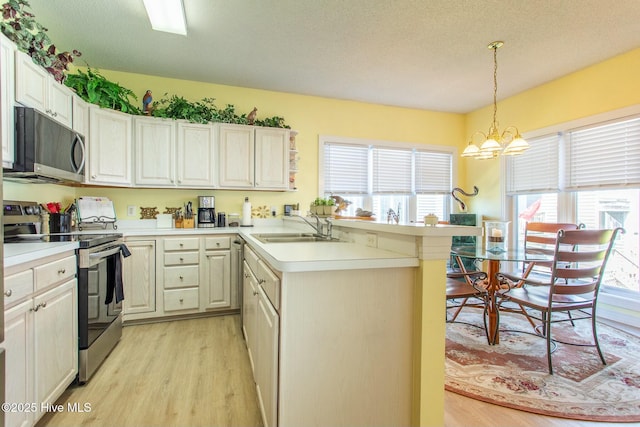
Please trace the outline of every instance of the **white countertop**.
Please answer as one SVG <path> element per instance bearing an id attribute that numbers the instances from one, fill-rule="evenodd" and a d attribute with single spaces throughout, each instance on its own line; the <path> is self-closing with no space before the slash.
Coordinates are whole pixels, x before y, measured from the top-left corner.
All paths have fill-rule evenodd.
<path id="1" fill-rule="evenodd" d="M 300 220 L 293 218 L 284 221 L 280 219 L 258 220 L 253 227 L 191 228 L 155 228 L 155 221 L 134 221 L 124 222 L 115 230 L 88 230 L 82 233 L 101 233 L 110 232 L 121 233 L 127 238 L 144 237 L 235 234 L 241 235 L 251 247 L 276 269 L 283 272 L 293 272 L 401 267 L 415 267 L 419 265 L 418 257 L 354 243 L 344 242 L 263 243 L 254 238 L 251 234 L 294 232 L 312 232 L 311 228 Z M 440 225 L 433 227 L 426 227 L 422 224 L 390 224 L 368 221 L 346 220 L 334 220 L 334 226 L 395 234 L 434 237 L 460 235 L 479 235 L 482 229 L 475 227 Z M 77 242 L 30 242 L 4 244 L 4 266 L 11 266 L 78 248 Z"/>
<path id="2" fill-rule="evenodd" d="M 30 242 L 26 243 L 11 243 L 3 245 L 4 263 L 5 268 L 54 255 L 69 251 L 75 251 L 78 247 L 78 242 Z"/>

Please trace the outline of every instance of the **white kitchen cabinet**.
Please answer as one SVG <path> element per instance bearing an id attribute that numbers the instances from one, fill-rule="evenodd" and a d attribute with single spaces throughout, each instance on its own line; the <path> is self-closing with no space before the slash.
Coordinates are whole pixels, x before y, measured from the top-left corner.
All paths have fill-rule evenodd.
<path id="1" fill-rule="evenodd" d="M 30 56 L 22 52 L 16 51 L 15 56 L 15 66 L 16 74 L 15 97 L 17 102 L 23 105 L 34 108 L 54 119 L 67 127 L 72 128 L 72 102 L 73 92 L 64 85 L 58 82 L 43 68 L 39 65 L 33 62 Z"/>
<path id="2" fill-rule="evenodd" d="M 34 375 L 36 379 L 35 392 L 35 402 L 48 402 L 53 404 L 75 378 L 78 370 L 77 280 L 75 278 L 34 298 L 34 307 L 39 307 L 34 317 Z M 37 418 L 44 414 L 40 411 Z"/>
<path id="3" fill-rule="evenodd" d="M 205 237 L 204 268 L 204 273 L 206 276 L 201 287 L 201 309 L 206 310 L 231 308 L 231 255 L 230 244 L 231 238 L 227 236 L 221 236 L 219 237 Z"/>
<path id="4" fill-rule="evenodd" d="M 188 237 L 170 238 L 163 238 L 163 268 L 162 272 L 164 313 L 172 314 L 177 311 L 184 312 L 197 312 L 199 307 L 199 274 L 200 270 L 199 261 L 200 237 Z"/>
<path id="5" fill-rule="evenodd" d="M 5 403 L 22 403 L 31 402 L 34 396 L 33 389 L 35 383 L 33 377 L 34 338 L 33 333 L 33 304 L 31 299 L 5 311 L 5 336 L 4 345 L 7 350 L 5 360 Z M 5 426 L 27 427 L 34 424 L 34 411 L 5 411 Z"/>
<path id="6" fill-rule="evenodd" d="M 134 123 L 135 167 L 135 185 L 150 186 L 175 186 L 176 135 L 176 125 L 174 120 L 166 120 L 150 117 L 135 117 Z"/>
<path id="7" fill-rule="evenodd" d="M 142 315 L 155 313 L 156 309 L 156 244 L 155 240 L 127 240 L 125 243 L 132 255 L 123 259 L 123 281 L 124 293 L 126 297 L 123 301 L 123 320 L 128 320 L 131 318 Z"/>
<path id="8" fill-rule="evenodd" d="M 177 127 L 177 143 L 178 147 L 177 156 L 177 185 L 181 187 L 198 188 L 212 188 L 216 186 L 217 180 L 215 156 L 216 152 L 215 148 L 214 127 L 210 124 L 199 124 L 184 122 L 178 122 Z"/>
<path id="9" fill-rule="evenodd" d="M 25 411 L 6 413 L 6 425 L 17 426 L 33 426 L 43 414 L 41 403 L 54 403 L 74 380 L 78 372 L 77 282 L 74 253 L 65 253 L 30 262 L 5 269 L 5 282 L 9 284 L 4 292 L 9 294 L 9 301 L 5 303 L 5 333 L 6 365 L 5 402 L 31 406 Z M 68 262 L 74 260 L 73 266 Z"/>
<path id="10" fill-rule="evenodd" d="M 87 180 L 89 184 L 130 186 L 132 182 L 132 115 L 90 105 L 90 131 L 88 151 L 89 165 L 87 169 Z"/>
<path id="11" fill-rule="evenodd" d="M 289 133 L 288 129 L 268 128 L 228 124 L 218 124 L 220 178 L 219 182 L 220 188 L 249 188 L 259 190 L 286 190 L 289 186 Z"/>
<path id="12" fill-rule="evenodd" d="M 265 426 L 278 426 L 278 396 L 279 324 L 278 303 L 280 282 L 278 276 L 249 248 L 245 246 L 245 254 L 243 288 L 243 329 L 252 366 L 260 408 Z"/>
<path id="13" fill-rule="evenodd" d="M 255 363 L 255 376 L 258 398 L 265 426 L 270 427 L 277 426 L 278 369 L 279 339 L 279 317 L 278 313 L 270 302 L 262 287 L 258 287 L 256 323 L 257 349 L 258 354 Z"/>
<path id="14" fill-rule="evenodd" d="M 255 378 L 255 361 L 254 352 L 257 348 L 256 322 L 257 317 L 258 291 L 257 292 L 258 285 L 257 280 L 247 262 L 243 260 L 243 289 L 242 314 L 243 322 L 242 327 L 247 347 L 251 367 Z"/>
<path id="15" fill-rule="evenodd" d="M 89 104 L 76 95 L 74 95 L 72 99 L 73 107 L 73 130 L 85 137 L 85 147 L 88 143 L 89 131 Z"/>
<path id="16" fill-rule="evenodd" d="M 14 115 L 15 93 L 15 57 L 16 45 L 0 33 L 0 135 L 2 142 L 2 159 L 3 167 L 12 168 L 15 158 L 14 136 L 15 134 Z"/>

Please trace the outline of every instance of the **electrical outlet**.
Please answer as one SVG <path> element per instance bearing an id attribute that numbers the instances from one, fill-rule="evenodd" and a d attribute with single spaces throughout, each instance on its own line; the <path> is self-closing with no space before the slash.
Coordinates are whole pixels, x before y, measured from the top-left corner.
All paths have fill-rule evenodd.
<path id="1" fill-rule="evenodd" d="M 127 216 L 136 216 L 136 211 L 137 209 L 135 205 L 128 205 L 127 208 Z"/>
<path id="2" fill-rule="evenodd" d="M 377 247 L 377 234 L 370 233 L 366 233 L 366 246 L 373 247 Z"/>

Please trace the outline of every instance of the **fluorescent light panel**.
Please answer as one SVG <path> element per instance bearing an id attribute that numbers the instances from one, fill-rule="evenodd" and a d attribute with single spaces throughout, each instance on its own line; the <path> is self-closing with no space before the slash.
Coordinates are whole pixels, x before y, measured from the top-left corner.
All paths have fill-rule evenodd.
<path id="1" fill-rule="evenodd" d="M 187 36 L 186 22 L 182 0 L 143 0 L 149 19 L 154 30 L 159 31 L 183 35 Z"/>

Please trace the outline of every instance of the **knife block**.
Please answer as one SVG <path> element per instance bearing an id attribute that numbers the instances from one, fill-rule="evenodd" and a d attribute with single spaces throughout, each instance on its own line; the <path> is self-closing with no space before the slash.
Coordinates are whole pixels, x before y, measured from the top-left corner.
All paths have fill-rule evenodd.
<path id="1" fill-rule="evenodd" d="M 195 228 L 195 218 L 184 218 L 182 228 Z"/>
<path id="2" fill-rule="evenodd" d="M 175 221 L 175 228 L 184 228 L 184 222 L 183 218 L 176 218 Z"/>

